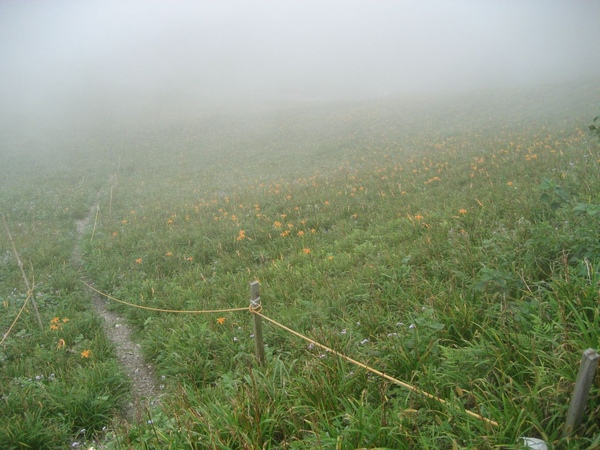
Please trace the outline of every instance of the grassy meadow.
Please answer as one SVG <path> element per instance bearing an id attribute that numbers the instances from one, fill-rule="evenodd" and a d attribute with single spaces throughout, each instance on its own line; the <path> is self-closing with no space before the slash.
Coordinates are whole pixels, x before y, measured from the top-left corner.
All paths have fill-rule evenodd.
<path id="1" fill-rule="evenodd" d="M 117 128 L 17 137 L 6 130 L 0 167 L 0 205 L 28 275 L 43 322 L 41 330 L 30 304 L 0 347 L 0 448 L 62 448 L 77 444 L 112 449 L 198 449 L 519 448 L 519 436 L 543 438 L 551 447 L 586 449 L 600 446 L 600 381 L 596 375 L 581 428 L 568 442 L 561 433 L 583 350 L 600 347 L 600 140 L 587 129 L 598 112 L 600 85 L 586 84 L 474 95 L 299 105 L 247 114 L 231 113 Z M 339 352 L 448 401 L 449 406 L 424 398 L 324 351 L 271 324 L 263 323 L 266 361 L 262 366 L 255 360 L 252 319 L 248 311 L 207 315 L 166 314 L 111 303 L 111 308 L 128 319 L 165 392 L 161 404 L 139 423 L 118 420 L 130 388 L 80 280 L 83 275 L 98 289 L 120 300 L 173 311 L 248 307 L 250 281 L 260 281 L 263 314 Z M 7 236 L 2 234 L 0 261 L 1 330 L 4 335 L 28 296 Z M 71 263 L 77 239 L 75 222 L 87 216 L 98 201 L 99 208 L 81 239 L 83 268 Z M 498 423 L 497 428 L 463 413 L 465 408 Z"/>

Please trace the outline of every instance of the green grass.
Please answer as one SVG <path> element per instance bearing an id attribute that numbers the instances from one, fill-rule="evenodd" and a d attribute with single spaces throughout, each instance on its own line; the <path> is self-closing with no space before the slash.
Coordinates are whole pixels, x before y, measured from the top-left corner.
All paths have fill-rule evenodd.
<path id="1" fill-rule="evenodd" d="M 114 304 L 136 329 L 136 336 L 169 393 L 161 408 L 148 412 L 148 423 L 114 425 L 102 445 L 111 448 L 493 448 L 516 445 L 520 436 L 539 437 L 555 445 L 563 444 L 562 429 L 582 350 L 599 347 L 600 188 L 598 140 L 584 130 L 597 113 L 598 85 L 590 84 L 581 87 L 441 99 L 420 99 L 292 108 L 253 117 L 218 117 L 151 130 L 141 129 L 112 133 L 110 145 L 91 137 L 89 153 L 75 153 L 43 170 L 24 164 L 3 187 L 2 201 L 24 259 L 38 279 L 38 298 L 45 319 L 70 317 L 61 331 L 75 352 L 56 352 L 56 333 L 38 331 L 28 315 L 2 349 L 2 395 L 10 413 L 0 427 L 0 438 L 17 449 L 22 435 L 52 447 L 76 438 L 78 426 L 86 429 L 88 440 L 109 423 L 112 412 L 124 394 L 125 383 L 69 261 L 75 220 L 85 214 L 100 189 L 100 211 L 93 241 L 89 227 L 84 242 L 84 271 L 98 288 L 117 298 L 142 305 L 170 309 L 212 309 L 248 306 L 248 282 L 260 279 L 264 314 L 338 351 L 449 401 L 451 408 L 423 398 L 316 348 L 270 324 L 264 324 L 267 362 L 260 367 L 253 357 L 252 318 L 245 312 L 209 316 L 161 314 Z M 598 385 L 595 381 L 581 429 L 567 448 L 593 448 L 598 443 Z M 12 318 L 24 291 L 11 259 L 4 257 L 1 295 L 9 301 L 2 328 Z M 85 380 L 84 386 L 34 381 L 41 364 L 57 375 Z M 464 407 L 499 423 L 496 429 L 459 412 Z M 80 357 L 80 351 L 91 348 L 94 362 Z"/>
<path id="2" fill-rule="evenodd" d="M 75 221 L 85 216 L 98 187 L 91 172 L 69 166 L 68 154 L 63 154 L 64 159 L 41 161 L 39 167 L 34 160 L 11 161 L 12 166 L 3 166 L 1 208 L 33 289 L 43 323 L 41 331 L 30 304 L 0 348 L 0 398 L 2 413 L 0 417 L 0 449 L 34 448 L 45 449 L 63 448 L 102 433 L 102 429 L 110 425 L 127 398 L 129 385 L 118 365 L 114 350 L 104 334 L 101 322 L 93 313 L 80 279 L 80 273 L 70 262 L 76 239 Z M 27 296 L 27 290 L 16 263 L 10 242 L 3 228 L 1 243 L 2 257 L 0 268 L 1 329 L 4 336 Z M 82 353 L 89 350 L 88 358 L 83 357 Z"/>

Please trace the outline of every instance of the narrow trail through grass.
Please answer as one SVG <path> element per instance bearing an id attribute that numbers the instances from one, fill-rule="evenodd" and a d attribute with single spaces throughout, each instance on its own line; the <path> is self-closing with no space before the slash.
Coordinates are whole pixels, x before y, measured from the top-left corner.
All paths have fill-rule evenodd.
<path id="1" fill-rule="evenodd" d="M 124 412 L 124 417 L 128 420 L 138 421 L 147 415 L 147 409 L 159 401 L 160 392 L 152 365 L 147 363 L 141 353 L 141 346 L 133 340 L 131 327 L 127 324 L 125 318 L 108 309 L 106 300 L 86 286 L 86 290 L 90 295 L 95 312 L 103 319 L 104 329 L 109 339 L 113 343 L 121 365 L 131 381 L 131 393 L 132 399 Z M 82 241 L 86 227 L 93 219 L 97 210 L 97 202 L 96 200 L 85 218 L 76 222 L 77 230 L 77 239 L 72 258 L 73 264 L 80 270 L 84 268 L 85 264 L 82 257 Z M 85 281 L 91 284 L 91 280 L 87 279 Z"/>

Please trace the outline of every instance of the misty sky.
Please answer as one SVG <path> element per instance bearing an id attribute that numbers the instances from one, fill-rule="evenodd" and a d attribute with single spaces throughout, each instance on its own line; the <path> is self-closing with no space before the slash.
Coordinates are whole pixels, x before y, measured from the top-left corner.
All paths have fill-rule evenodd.
<path id="1" fill-rule="evenodd" d="M 303 101 L 459 91 L 507 85 L 537 84 L 600 74 L 600 0 L 536 1 L 475 0 L 421 1 L 284 1 L 168 1 L 0 0 L 0 117 L 13 119 L 70 115 L 121 114 L 140 109 L 207 107 L 223 102 Z"/>

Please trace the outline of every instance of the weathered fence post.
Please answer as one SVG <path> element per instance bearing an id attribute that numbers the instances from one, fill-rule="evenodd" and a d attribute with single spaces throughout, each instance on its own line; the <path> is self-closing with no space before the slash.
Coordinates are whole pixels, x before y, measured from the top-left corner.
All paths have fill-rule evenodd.
<path id="1" fill-rule="evenodd" d="M 97 224 L 100 208 L 98 203 L 96 206 L 96 211 L 94 223 L 92 232 L 90 240 L 90 242 L 92 242 L 94 237 L 97 225 Z"/>
<path id="2" fill-rule="evenodd" d="M 563 438 L 569 437 L 577 428 L 581 423 L 591 385 L 597 368 L 600 356 L 594 349 L 588 349 L 584 351 L 576 381 L 566 421 L 563 432 Z"/>
<path id="3" fill-rule="evenodd" d="M 262 330 L 262 318 L 257 314 L 253 314 L 254 341 L 255 343 L 255 354 L 260 364 L 263 364 L 265 360 L 264 344 Z M 257 310 L 259 311 L 262 305 L 259 293 L 259 281 L 254 281 L 250 283 L 250 306 L 251 310 Z"/>
<path id="4" fill-rule="evenodd" d="M 110 190 L 109 207 L 109 212 L 108 210 L 109 215 L 112 215 L 112 209 L 113 191 L 113 185 L 111 185 Z"/>

